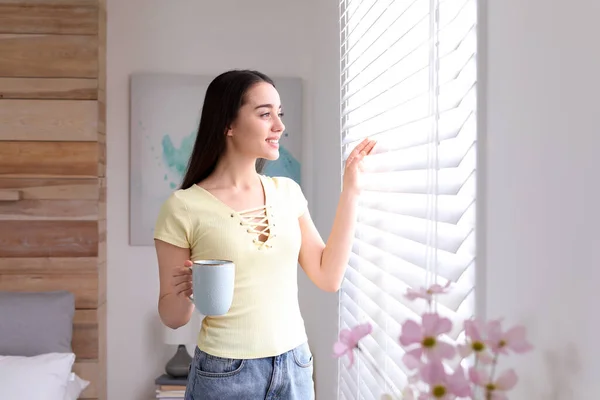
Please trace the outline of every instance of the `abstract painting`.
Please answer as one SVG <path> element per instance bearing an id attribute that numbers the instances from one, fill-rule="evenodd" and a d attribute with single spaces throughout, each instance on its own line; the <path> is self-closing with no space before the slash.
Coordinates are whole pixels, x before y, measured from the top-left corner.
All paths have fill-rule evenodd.
<path id="1" fill-rule="evenodd" d="M 195 140 L 205 92 L 214 76 L 158 73 L 139 73 L 131 75 L 130 88 L 130 231 L 130 246 L 153 246 L 153 231 L 159 208 L 172 192 L 178 189 L 186 169 Z M 284 121 L 286 129 L 280 141 L 280 156 L 278 160 L 267 162 L 263 174 L 270 176 L 286 176 L 301 184 L 302 117 L 302 82 L 299 77 L 273 77 L 280 96 L 285 114 Z"/>

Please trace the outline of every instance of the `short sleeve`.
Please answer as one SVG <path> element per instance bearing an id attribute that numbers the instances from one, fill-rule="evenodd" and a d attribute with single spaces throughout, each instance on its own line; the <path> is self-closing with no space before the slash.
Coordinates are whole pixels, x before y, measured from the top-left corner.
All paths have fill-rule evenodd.
<path id="1" fill-rule="evenodd" d="M 289 189 L 291 197 L 292 202 L 290 203 L 294 204 L 294 208 L 297 216 L 299 217 L 303 215 L 307 209 L 308 205 L 308 201 L 304 195 L 300 185 L 292 179 L 288 179 L 289 185 Z"/>
<path id="2" fill-rule="evenodd" d="M 154 238 L 182 248 L 190 248 L 190 222 L 187 208 L 183 200 L 178 197 L 175 192 L 162 204 L 155 225 L 154 234 Z"/>

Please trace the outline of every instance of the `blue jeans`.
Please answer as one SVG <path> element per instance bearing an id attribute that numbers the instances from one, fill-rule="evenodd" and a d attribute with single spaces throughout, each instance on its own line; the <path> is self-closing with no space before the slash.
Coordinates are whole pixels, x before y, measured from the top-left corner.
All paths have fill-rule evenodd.
<path id="1" fill-rule="evenodd" d="M 308 344 L 305 343 L 279 356 L 254 359 L 230 359 L 213 356 L 208 354 L 196 347 L 194 358 L 191 365 L 184 400 L 314 400 L 313 365 L 313 358 Z"/>

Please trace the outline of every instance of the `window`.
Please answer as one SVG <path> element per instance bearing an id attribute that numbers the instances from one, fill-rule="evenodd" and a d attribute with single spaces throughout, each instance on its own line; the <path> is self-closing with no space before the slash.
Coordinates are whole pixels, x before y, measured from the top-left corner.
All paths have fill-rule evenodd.
<path id="1" fill-rule="evenodd" d="M 352 368 L 347 368 L 345 360 L 340 361 L 338 383 L 339 399 L 377 399 L 391 381 L 400 390 L 408 378 L 401 360 L 403 351 L 398 342 L 401 323 L 425 310 L 419 308 L 421 303 L 410 303 L 404 299 L 405 289 L 452 281 L 452 293 L 439 299 L 437 310 L 454 321 L 457 331 L 451 332 L 449 339 L 461 339 L 462 320 L 474 315 L 475 255 L 476 135 L 476 0 L 340 0 L 341 107 L 342 151 L 344 159 L 360 140 L 368 136 L 378 140 L 377 151 L 365 164 L 364 190 L 359 202 L 358 224 L 349 265 L 340 296 L 340 330 L 367 321 L 373 325 L 373 333 L 361 342 L 365 350 Z M 381 379 L 361 357 L 368 357 L 381 367 L 387 379 Z"/>

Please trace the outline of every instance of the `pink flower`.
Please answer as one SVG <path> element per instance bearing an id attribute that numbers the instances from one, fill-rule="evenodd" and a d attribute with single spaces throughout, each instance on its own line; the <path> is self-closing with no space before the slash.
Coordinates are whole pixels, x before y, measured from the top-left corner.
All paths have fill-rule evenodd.
<path id="1" fill-rule="evenodd" d="M 428 394 L 419 398 L 428 399 L 438 399 L 447 400 L 454 399 L 456 396 L 461 397 L 466 397 L 471 395 L 471 391 L 468 380 L 466 379 L 464 370 L 459 366 L 451 376 L 447 374 L 442 363 L 438 361 L 434 361 L 421 367 L 420 372 L 423 382 L 427 383 L 429 387 Z"/>
<path id="2" fill-rule="evenodd" d="M 431 360 L 436 361 L 445 358 L 452 359 L 456 353 L 453 345 L 437 339 L 439 335 L 450 332 L 452 328 L 452 323 L 448 318 L 444 318 L 435 313 L 427 313 L 422 316 L 422 326 L 413 320 L 408 320 L 403 324 L 401 334 L 399 338 L 401 346 L 407 346 L 418 343 L 418 347 L 406 352 L 403 358 L 403 362 L 410 370 L 420 366 L 422 355 L 424 354 Z"/>
<path id="3" fill-rule="evenodd" d="M 339 339 L 333 346 L 334 356 L 339 357 L 347 355 L 349 359 L 349 366 L 351 367 L 354 362 L 354 355 L 353 351 L 358 348 L 358 342 L 364 337 L 368 335 L 372 332 L 372 326 L 368 323 L 358 325 L 351 329 L 344 329 L 340 331 Z"/>
<path id="4" fill-rule="evenodd" d="M 489 375 L 484 371 L 471 368 L 469 371 L 469 379 L 476 385 L 485 388 L 486 394 L 486 399 L 493 400 L 508 400 L 508 398 L 504 392 L 509 391 L 517 385 L 518 378 L 514 370 L 510 369 L 501 374 L 495 381 L 492 381 Z"/>
<path id="5" fill-rule="evenodd" d="M 428 303 L 432 303 L 433 295 L 446 293 L 450 287 L 451 281 L 448 281 L 444 287 L 438 284 L 434 284 L 428 288 L 421 287 L 417 290 L 411 289 L 412 288 L 407 289 L 405 296 L 409 300 L 413 301 L 419 298 L 425 299 Z"/>
<path id="6" fill-rule="evenodd" d="M 526 340 L 526 329 L 523 325 L 518 325 L 504 332 L 502 331 L 501 322 L 500 320 L 496 320 L 489 323 L 488 332 L 488 338 L 487 342 L 489 346 L 495 354 L 501 353 L 504 354 L 508 354 L 508 349 L 516 353 L 524 353 L 532 350 L 533 346 Z"/>
<path id="7" fill-rule="evenodd" d="M 488 332 L 482 321 L 473 320 L 465 321 L 464 325 L 465 329 L 465 334 L 467 339 L 465 344 L 460 344 L 457 346 L 458 352 L 463 359 L 474 353 L 479 361 L 485 364 L 489 364 L 493 361 L 493 357 L 487 352 L 487 346 L 485 342 L 486 338 L 484 335 Z"/>

